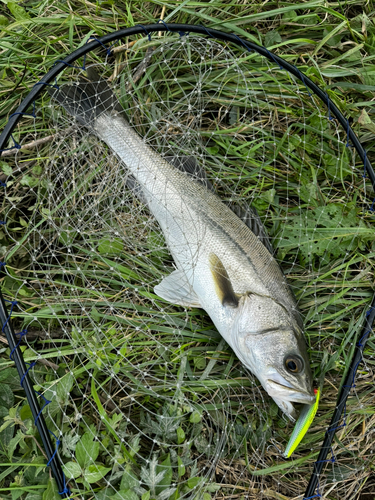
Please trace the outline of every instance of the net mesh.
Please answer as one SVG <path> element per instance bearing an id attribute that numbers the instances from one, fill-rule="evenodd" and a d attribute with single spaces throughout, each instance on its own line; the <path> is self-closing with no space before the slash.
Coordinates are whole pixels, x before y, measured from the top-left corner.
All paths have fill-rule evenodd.
<path id="1" fill-rule="evenodd" d="M 29 119 L 29 134 L 19 139 L 22 149 L 14 156 L 15 166 L 7 181 L 4 234 L 12 243 L 6 250 L 5 295 L 19 302 L 11 317 L 19 329 L 26 329 L 24 359 L 38 363 L 29 371 L 36 388 L 50 402 L 43 411 L 48 427 L 61 441 L 58 452 L 73 497 L 97 500 L 191 498 L 292 498 L 302 494 L 335 405 L 341 379 L 354 348 L 354 340 L 372 296 L 373 267 L 372 192 L 359 158 L 347 140 L 347 133 L 314 95 L 310 95 L 303 83 L 256 53 L 247 53 L 217 41 L 190 35 L 181 37 L 170 34 L 123 44 L 108 61 L 92 53 L 85 59 L 111 84 L 136 132 L 164 158 L 195 157 L 216 192 L 229 207 L 256 208 L 268 232 L 278 262 L 296 296 L 304 322 L 314 379 L 324 381 L 321 405 L 313 425 L 290 462 L 281 457 L 293 427 L 251 373 L 247 371 L 215 329 L 208 315 L 201 309 L 172 305 L 154 294 L 154 288 L 175 266 L 156 219 L 129 186 L 129 172 L 113 152 L 46 95 L 36 108 L 36 119 Z M 372 457 L 372 387 L 373 345 L 371 337 L 332 450 L 335 463 L 327 464 L 319 492 L 334 498 L 351 498 L 367 476 Z M 83 69 L 67 67 L 58 81 L 59 86 L 84 78 Z M 25 402 L 23 420 L 31 419 Z"/>

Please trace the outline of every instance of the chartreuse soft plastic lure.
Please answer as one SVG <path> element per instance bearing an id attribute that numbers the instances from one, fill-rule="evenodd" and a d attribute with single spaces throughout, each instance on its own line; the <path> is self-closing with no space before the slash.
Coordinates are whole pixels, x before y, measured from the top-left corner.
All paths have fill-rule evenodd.
<path id="1" fill-rule="evenodd" d="M 304 405 L 302 409 L 284 453 L 284 458 L 289 458 L 295 450 L 305 435 L 311 424 L 316 414 L 318 408 L 320 396 L 320 389 L 313 389 L 316 396 L 316 402 L 312 405 Z"/>

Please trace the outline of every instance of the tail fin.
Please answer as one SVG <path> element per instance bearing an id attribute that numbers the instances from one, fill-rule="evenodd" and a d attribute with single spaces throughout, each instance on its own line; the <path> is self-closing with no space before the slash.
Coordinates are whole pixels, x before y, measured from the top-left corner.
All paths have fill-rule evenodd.
<path id="1" fill-rule="evenodd" d="M 102 80 L 94 68 L 91 67 L 86 70 L 90 82 L 83 81 L 72 85 L 62 85 L 57 91 L 49 86 L 48 90 L 53 99 L 57 100 L 64 108 L 82 124 L 88 127 L 92 127 L 97 117 L 104 113 L 111 114 L 114 112 L 123 114 L 124 110 L 113 92 L 105 80 Z"/>

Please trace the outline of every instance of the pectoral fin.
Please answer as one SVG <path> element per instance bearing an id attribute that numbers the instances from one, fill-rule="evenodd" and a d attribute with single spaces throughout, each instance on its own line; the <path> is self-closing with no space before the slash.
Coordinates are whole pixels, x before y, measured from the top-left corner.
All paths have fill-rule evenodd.
<path id="1" fill-rule="evenodd" d="M 210 269 L 214 280 L 216 293 L 223 306 L 238 307 L 238 298 L 234 292 L 230 279 L 226 270 L 223 264 L 217 255 L 211 252 L 209 259 Z"/>
<path id="2" fill-rule="evenodd" d="M 190 285 L 184 272 L 178 269 L 177 269 L 161 281 L 158 285 L 154 287 L 154 291 L 157 295 L 171 303 L 174 304 L 190 307 L 201 307 L 199 299 Z"/>

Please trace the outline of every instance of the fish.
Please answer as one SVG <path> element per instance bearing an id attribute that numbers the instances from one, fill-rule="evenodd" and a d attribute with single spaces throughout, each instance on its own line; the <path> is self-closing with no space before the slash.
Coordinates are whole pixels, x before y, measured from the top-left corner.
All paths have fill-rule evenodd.
<path id="1" fill-rule="evenodd" d="M 312 377 L 303 329 L 303 323 L 293 294 L 276 260 L 265 229 L 257 213 L 249 207 L 244 218 L 226 205 L 214 191 L 195 161 L 173 161 L 169 158 L 164 158 L 148 144 L 141 137 L 128 122 L 126 114 L 115 94 L 105 80 L 101 79 L 93 67 L 87 69 L 88 80 L 61 86 L 58 90 L 49 89 L 53 98 L 82 125 L 106 144 L 125 165 L 129 172 L 133 191 L 146 205 L 158 222 L 176 268 L 154 288 L 155 294 L 170 303 L 186 307 L 202 308 L 208 314 L 218 331 L 233 350 L 239 359 L 258 379 L 263 388 L 289 418 L 295 420 L 297 413 L 292 403 L 313 404 L 315 400 L 312 383 Z"/>

